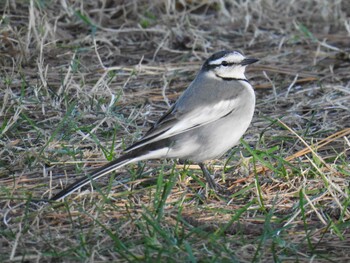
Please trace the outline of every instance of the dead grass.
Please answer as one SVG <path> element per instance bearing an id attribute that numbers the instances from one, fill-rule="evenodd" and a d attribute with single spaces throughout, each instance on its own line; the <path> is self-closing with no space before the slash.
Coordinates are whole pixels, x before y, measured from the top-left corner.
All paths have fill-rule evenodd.
<path id="1" fill-rule="evenodd" d="M 349 76 L 350 4 L 345 1 L 216 1 L 23 1 L 18 0 L 1 3 L 0 34 L 0 190 L 0 262 L 149 261 L 190 262 L 346 262 L 350 261 L 349 228 L 349 178 L 350 80 Z M 104 178 L 98 181 L 96 190 L 87 189 L 68 198 L 67 202 L 48 206 L 32 203 L 31 199 L 47 198 L 88 170 L 116 157 L 159 117 L 190 83 L 204 59 L 213 52 L 222 49 L 237 49 L 261 59 L 260 64 L 250 68 L 247 74 L 256 90 L 258 104 L 254 120 L 242 144 L 221 160 L 214 160 L 212 168 L 217 174 L 217 182 L 226 188 L 229 194 L 225 199 L 208 190 L 196 167 L 176 165 L 174 161 L 156 161 L 132 165 L 115 173 L 118 180 Z"/>

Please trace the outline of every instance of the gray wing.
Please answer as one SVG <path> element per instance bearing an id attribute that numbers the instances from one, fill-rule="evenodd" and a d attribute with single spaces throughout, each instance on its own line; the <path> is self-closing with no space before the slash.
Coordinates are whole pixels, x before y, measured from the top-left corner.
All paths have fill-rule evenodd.
<path id="1" fill-rule="evenodd" d="M 195 107 L 190 107 L 186 108 L 180 107 L 176 103 L 160 118 L 142 138 L 140 141 L 125 150 L 130 151 L 150 143 L 171 137 L 215 121 L 231 113 L 235 108 L 238 101 L 235 99 L 228 99 L 209 104 L 200 104 Z"/>

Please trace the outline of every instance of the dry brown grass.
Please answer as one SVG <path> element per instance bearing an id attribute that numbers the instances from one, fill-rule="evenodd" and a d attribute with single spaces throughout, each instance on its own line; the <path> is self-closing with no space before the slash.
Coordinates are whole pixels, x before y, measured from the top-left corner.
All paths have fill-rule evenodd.
<path id="1" fill-rule="evenodd" d="M 330 262 L 349 262 L 349 219 L 350 79 L 349 75 L 350 5 L 347 1 L 228 1 L 222 0 L 200 1 L 39 1 L 3 1 L 0 6 L 2 16 L 0 20 L 0 190 L 0 262 L 101 261 L 240 262 Z M 261 59 L 260 63 L 248 70 L 247 75 L 256 89 L 258 103 L 254 120 L 246 136 L 244 145 L 236 148 L 225 159 L 213 161 L 212 169 L 217 173 L 217 182 L 228 189 L 229 196 L 224 198 L 209 192 L 195 167 L 177 165 L 172 161 L 156 161 L 132 165 L 119 171 L 117 182 L 106 178 L 98 181 L 101 190 L 88 189 L 69 197 L 66 203 L 47 206 L 31 203 L 31 199 L 47 198 L 85 172 L 117 156 L 157 119 L 190 83 L 204 59 L 213 52 L 222 49 L 237 49 Z"/>

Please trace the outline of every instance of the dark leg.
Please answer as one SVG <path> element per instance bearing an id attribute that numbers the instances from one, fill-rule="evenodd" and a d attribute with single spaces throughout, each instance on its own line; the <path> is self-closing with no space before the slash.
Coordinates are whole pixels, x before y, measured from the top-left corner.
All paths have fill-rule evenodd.
<path id="1" fill-rule="evenodd" d="M 197 165 L 199 165 L 208 183 L 210 188 L 214 190 L 218 189 L 217 188 L 217 186 L 212 176 L 205 166 L 204 163 L 200 163 Z"/>

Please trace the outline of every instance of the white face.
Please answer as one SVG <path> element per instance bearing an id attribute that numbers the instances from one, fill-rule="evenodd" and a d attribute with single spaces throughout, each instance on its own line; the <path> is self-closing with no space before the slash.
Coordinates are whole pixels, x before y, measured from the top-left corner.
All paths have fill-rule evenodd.
<path id="1" fill-rule="evenodd" d="M 217 66 L 211 71 L 213 72 L 215 77 L 225 78 L 246 79 L 245 74 L 244 76 L 246 65 L 242 67 L 241 62 L 246 58 L 241 54 L 238 52 L 234 51 L 231 53 L 229 53 L 223 57 L 221 57 L 208 63 L 211 66 Z"/>

